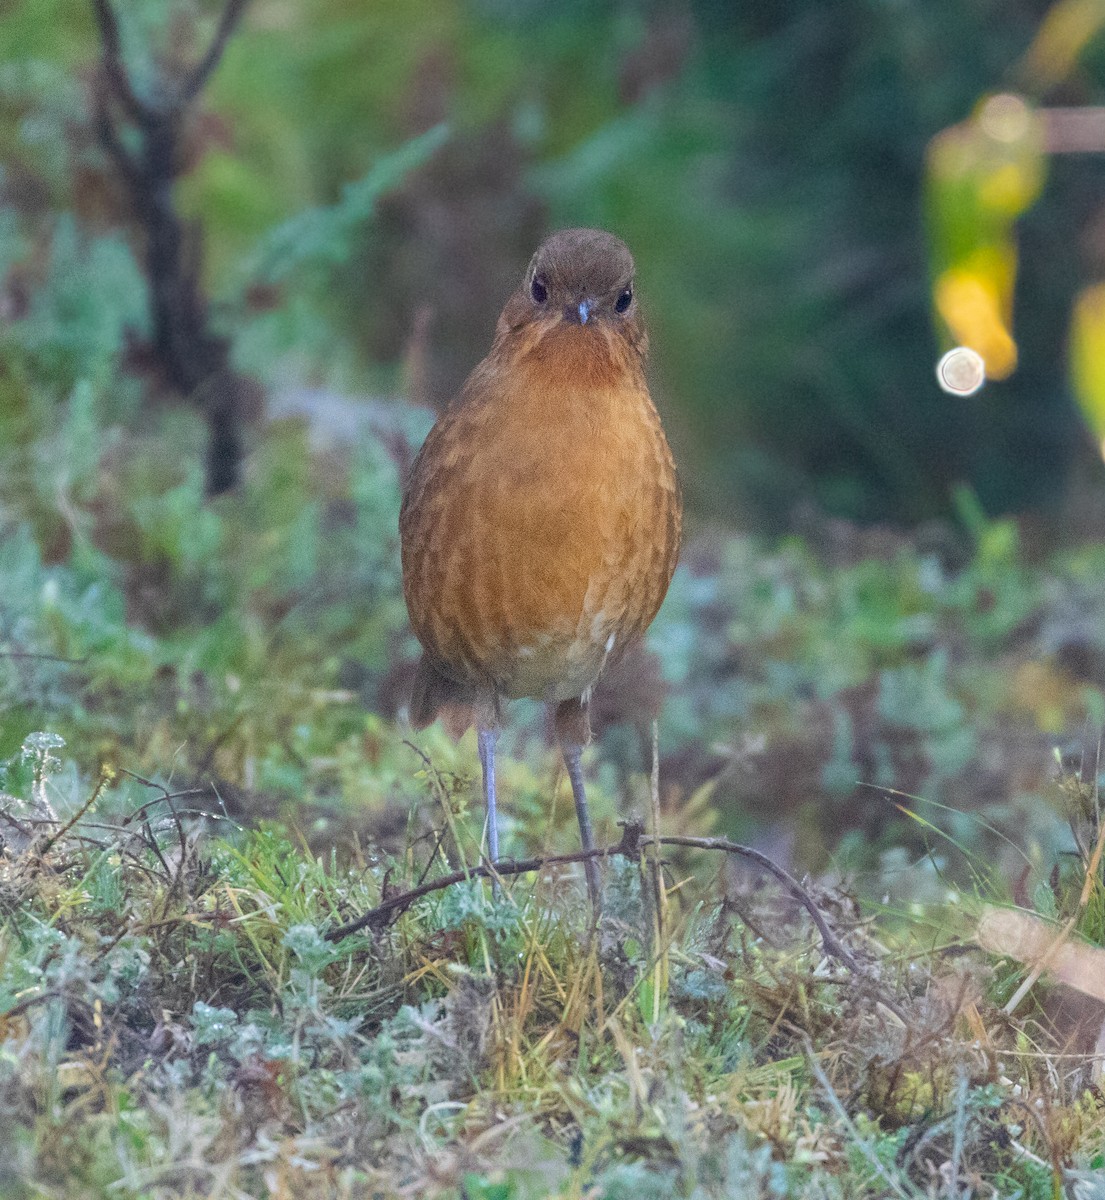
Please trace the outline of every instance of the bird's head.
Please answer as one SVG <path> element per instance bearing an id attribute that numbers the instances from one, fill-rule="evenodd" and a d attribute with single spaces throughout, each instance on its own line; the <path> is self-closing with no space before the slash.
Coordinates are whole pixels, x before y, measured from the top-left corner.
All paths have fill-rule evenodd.
<path id="1" fill-rule="evenodd" d="M 558 337 L 588 335 L 593 338 L 620 338 L 643 353 L 645 348 L 645 334 L 634 290 L 634 261 L 625 243 L 605 231 L 590 229 L 570 229 L 554 233 L 541 244 L 531 260 L 519 289 L 511 296 L 500 319 L 501 334 L 530 327 L 542 337 L 553 332 Z"/>

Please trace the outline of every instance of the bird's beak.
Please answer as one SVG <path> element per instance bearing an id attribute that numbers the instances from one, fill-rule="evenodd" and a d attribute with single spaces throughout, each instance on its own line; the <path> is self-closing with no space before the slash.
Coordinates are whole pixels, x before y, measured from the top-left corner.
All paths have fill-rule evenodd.
<path id="1" fill-rule="evenodd" d="M 589 298 L 575 303 L 569 303 L 564 307 L 563 314 L 564 320 L 573 324 L 577 322 L 581 325 L 586 325 L 596 306 L 595 301 Z"/>

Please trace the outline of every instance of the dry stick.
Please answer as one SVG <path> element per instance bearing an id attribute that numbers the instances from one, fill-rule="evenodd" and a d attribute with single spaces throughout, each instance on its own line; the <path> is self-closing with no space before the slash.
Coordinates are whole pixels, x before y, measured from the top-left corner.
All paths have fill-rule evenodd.
<path id="1" fill-rule="evenodd" d="M 229 39 L 245 10 L 249 0 L 228 0 L 221 15 L 217 29 L 206 53 L 189 75 L 180 91 L 180 104 L 190 104 L 203 88 L 221 59 Z"/>
<path id="2" fill-rule="evenodd" d="M 64 994 L 60 989 L 51 989 L 20 1000 L 2 1014 L 5 1020 L 10 1020 L 20 1015 L 35 1006 L 53 999 L 62 999 Z"/>
<path id="3" fill-rule="evenodd" d="M 632 852 L 626 854 L 620 842 L 617 846 L 557 855 L 518 860 L 500 860 L 493 866 L 485 862 L 422 884 L 410 890 L 387 897 L 377 906 L 356 919 L 325 934 L 326 941 L 338 941 L 367 927 L 380 927 L 404 911 L 420 898 L 473 878 L 509 877 L 541 870 L 548 866 L 580 863 L 592 858 L 603 858 L 624 853 L 629 857 L 636 857 Z M 639 832 L 642 828 L 639 824 L 627 827 Z M 639 839 L 631 849 L 643 843 L 648 839 Z"/>
<path id="4" fill-rule="evenodd" d="M 657 839 L 661 845 L 675 845 L 704 850 L 716 850 L 742 857 L 754 862 L 775 877 L 806 910 L 817 928 L 826 953 L 838 959 L 854 972 L 862 974 L 862 967 L 831 930 L 820 911 L 806 889 L 791 875 L 767 856 L 752 848 L 721 838 L 700 838 L 677 835 L 668 835 Z M 647 845 L 651 839 L 644 836 L 640 842 Z"/>
<path id="5" fill-rule="evenodd" d="M 618 844 L 593 850 L 519 860 L 500 860 L 493 868 L 486 863 L 447 875 L 405 892 L 385 898 L 380 904 L 355 920 L 326 933 L 326 941 L 338 941 L 367 927 L 381 927 L 423 896 L 452 886 L 468 878 L 509 877 L 542 870 L 550 866 L 584 862 L 592 858 L 605 859 L 612 857 L 638 858 L 641 848 L 653 845 L 674 845 L 703 850 L 715 850 L 749 859 L 774 876 L 807 911 L 819 932 L 825 952 L 840 961 L 852 971 L 862 974 L 863 968 L 835 935 L 805 888 L 785 870 L 759 851 L 723 838 L 703 838 L 673 835 L 658 837 L 644 835 L 640 823 L 628 822 L 623 825 L 623 837 Z"/>
<path id="6" fill-rule="evenodd" d="M 154 111 L 136 93 L 123 63 L 120 34 L 115 12 L 108 0 L 93 0 L 93 6 L 100 32 L 103 49 L 103 63 L 113 91 L 130 118 L 139 124 L 150 121 Z"/>
<path id="7" fill-rule="evenodd" d="M 653 968 L 653 997 L 652 1014 L 654 1024 L 659 1022 L 661 1005 L 666 1003 L 669 974 L 668 940 L 666 936 L 667 918 L 667 900 L 659 842 L 654 840 L 652 859 L 652 881 L 653 885 L 655 962 Z M 652 722 L 652 759 L 650 789 L 652 833 L 656 840 L 660 835 L 659 750 L 658 721 Z"/>
<path id="8" fill-rule="evenodd" d="M 178 792 L 164 795 L 144 803 L 134 810 L 120 823 L 122 827 L 126 827 L 134 820 L 143 816 L 149 808 L 162 803 L 170 802 L 176 799 L 208 794 L 212 790 L 209 786 L 201 788 L 193 788 Z M 134 775 L 122 768 L 122 772 L 128 774 L 146 786 L 157 787 L 162 786 Z"/>
<path id="9" fill-rule="evenodd" d="M 70 819 L 45 841 L 40 851 L 40 856 L 44 857 L 55 844 L 70 831 L 93 806 L 103 790 L 113 777 L 113 772 L 105 769 L 101 774 L 96 786 L 88 800 L 72 815 Z"/>
<path id="10" fill-rule="evenodd" d="M 74 658 L 45 653 L 27 651 L 9 650 L 0 650 L 0 657 L 22 660 L 26 659 L 48 661 L 68 665 L 79 665 L 88 662 L 88 657 Z"/>
<path id="11" fill-rule="evenodd" d="M 170 889 L 175 888 L 183 879 L 183 874 L 187 860 L 187 841 L 180 818 L 180 815 L 172 803 L 174 796 L 166 786 L 124 768 L 120 768 L 120 773 L 130 777 L 147 787 L 158 790 L 163 794 L 158 799 L 167 803 L 169 811 L 176 825 L 181 858 L 176 879 L 170 879 Z M 155 847 L 158 857 L 168 869 L 159 850 Z M 153 838 L 153 834 L 146 819 L 146 826 Z M 166 896 L 166 906 L 169 900 Z"/>

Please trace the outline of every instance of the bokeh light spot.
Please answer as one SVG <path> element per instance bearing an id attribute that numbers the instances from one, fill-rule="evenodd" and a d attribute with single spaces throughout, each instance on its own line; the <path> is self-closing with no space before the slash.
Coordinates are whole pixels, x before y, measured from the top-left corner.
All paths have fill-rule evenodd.
<path id="1" fill-rule="evenodd" d="M 981 389 L 986 379 L 986 370 L 984 360 L 980 354 L 966 346 L 960 346 L 952 349 L 942 356 L 937 365 L 936 374 L 939 385 L 948 394 L 960 396 L 971 396 Z"/>
<path id="2" fill-rule="evenodd" d="M 992 96 L 985 101 L 978 114 L 979 124 L 986 135 L 997 141 L 1008 143 L 1015 143 L 1026 137 L 1032 126 L 1032 111 L 1021 97 L 1010 93 L 1003 93 Z"/>

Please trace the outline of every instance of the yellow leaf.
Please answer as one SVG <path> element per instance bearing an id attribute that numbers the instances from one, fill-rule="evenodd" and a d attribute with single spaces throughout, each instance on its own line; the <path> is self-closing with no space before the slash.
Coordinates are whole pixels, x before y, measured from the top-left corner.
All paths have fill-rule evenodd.
<path id="1" fill-rule="evenodd" d="M 974 349 L 984 360 L 988 378 L 1006 379 L 1016 367 L 1017 348 L 1009 327 L 1016 259 L 1013 246 L 1003 247 L 981 247 L 965 261 L 944 271 L 936 280 L 934 294 L 936 308 L 956 344 Z"/>
<path id="2" fill-rule="evenodd" d="M 1075 301 L 1072 324 L 1070 354 L 1073 388 L 1086 420 L 1099 443 L 1105 447 L 1105 284 L 1097 284 L 1084 290 Z"/>
<path id="3" fill-rule="evenodd" d="M 1105 4 L 1100 0 L 1060 0 L 1050 8 L 1041 24 L 1025 59 L 1025 67 L 1040 91 L 1066 78 L 1087 45 L 1105 27 Z"/>

